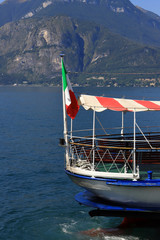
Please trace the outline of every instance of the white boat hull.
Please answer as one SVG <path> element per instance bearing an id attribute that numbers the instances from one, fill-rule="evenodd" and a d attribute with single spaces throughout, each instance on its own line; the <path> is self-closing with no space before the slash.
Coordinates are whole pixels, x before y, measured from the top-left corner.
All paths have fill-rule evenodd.
<path id="1" fill-rule="evenodd" d="M 154 209 L 160 209 L 160 186 L 151 184 L 153 185 L 148 184 L 143 186 L 143 184 L 137 185 L 131 184 L 127 186 L 128 185 L 118 185 L 111 182 L 107 184 L 107 179 L 102 179 L 80 176 L 82 175 L 77 175 L 67 172 L 67 173 L 73 182 L 83 188 L 91 192 L 98 197 L 102 198 L 103 200 L 110 201 L 123 205 L 128 206 L 145 208 Z"/>

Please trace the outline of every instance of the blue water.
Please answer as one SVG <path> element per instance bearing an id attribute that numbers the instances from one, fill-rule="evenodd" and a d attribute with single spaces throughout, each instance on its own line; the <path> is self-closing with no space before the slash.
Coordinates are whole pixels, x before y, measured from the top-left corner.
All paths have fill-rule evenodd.
<path id="1" fill-rule="evenodd" d="M 88 214 L 89 208 L 79 205 L 74 199 L 74 195 L 81 190 L 70 181 L 64 172 L 64 149 L 59 146 L 59 138 L 63 136 L 61 88 L 47 88 L 43 87 L 39 88 L 25 87 L 0 87 L 0 240 L 49 240 L 102 239 L 159 239 L 159 229 L 155 228 L 127 228 L 120 231 L 117 227 L 121 222 L 122 218 L 111 218 L 97 217 L 91 218 Z M 82 92 L 86 93 L 100 95 L 121 97 L 121 96 L 154 98 L 157 101 L 160 96 L 160 88 L 75 88 L 76 93 Z M 160 118 L 160 114 L 156 113 L 148 114 L 143 114 L 139 121 L 148 124 L 147 117 L 152 125 L 157 124 Z M 80 112 L 77 117 L 84 124 L 89 128 L 90 120 L 86 115 L 80 118 Z M 83 232 L 93 229 L 98 231 L 99 228 L 108 229 L 103 233 L 94 234 L 93 230 L 89 235 Z M 114 112 L 110 120 L 108 115 L 104 116 L 112 123 L 117 122 L 118 118 Z M 102 115 L 100 120 L 103 121 Z"/>

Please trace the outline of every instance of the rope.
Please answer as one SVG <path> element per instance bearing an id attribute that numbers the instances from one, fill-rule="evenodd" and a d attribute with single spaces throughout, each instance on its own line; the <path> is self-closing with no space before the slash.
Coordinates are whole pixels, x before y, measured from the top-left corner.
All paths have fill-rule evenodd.
<path id="1" fill-rule="evenodd" d="M 149 145 L 152 150 L 153 148 L 149 141 L 142 131 L 138 124 L 136 122 L 136 125 L 139 130 Z"/>
<path id="2" fill-rule="evenodd" d="M 105 131 L 105 129 L 99 119 L 98 118 L 96 114 L 96 118 L 100 125 L 106 135 L 110 135 Z"/>

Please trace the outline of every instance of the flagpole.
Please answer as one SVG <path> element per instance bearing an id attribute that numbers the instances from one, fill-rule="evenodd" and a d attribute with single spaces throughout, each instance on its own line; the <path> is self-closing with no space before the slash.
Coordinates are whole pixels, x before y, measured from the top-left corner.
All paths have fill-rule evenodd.
<path id="1" fill-rule="evenodd" d="M 73 132 L 73 121 L 71 117 L 71 122 L 70 135 L 71 140 L 72 140 Z"/>
<path id="2" fill-rule="evenodd" d="M 68 138 L 67 133 L 68 135 L 67 122 L 67 116 L 66 112 L 65 99 L 65 94 L 63 90 L 63 78 L 62 81 L 62 92 L 63 108 L 63 115 L 64 131 L 64 135 L 66 150 L 66 154 L 65 152 L 66 158 L 66 168 L 69 167 L 69 151 Z M 64 55 L 65 54 L 60 54 L 61 60 L 61 65 L 63 60 Z"/>

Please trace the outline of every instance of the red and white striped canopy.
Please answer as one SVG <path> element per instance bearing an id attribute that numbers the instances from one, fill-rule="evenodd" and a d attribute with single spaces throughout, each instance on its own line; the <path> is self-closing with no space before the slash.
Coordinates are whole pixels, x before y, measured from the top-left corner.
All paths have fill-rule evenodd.
<path id="1" fill-rule="evenodd" d="M 116 98 L 100 97 L 88 95 L 81 95 L 79 98 L 79 105 L 81 105 L 87 110 L 91 109 L 96 111 L 99 112 L 103 111 L 107 109 L 117 111 L 125 111 L 123 112 L 129 111 L 133 111 L 137 112 L 144 111 L 160 111 L 160 101 L 152 101 L 138 100 L 124 99 Z"/>

